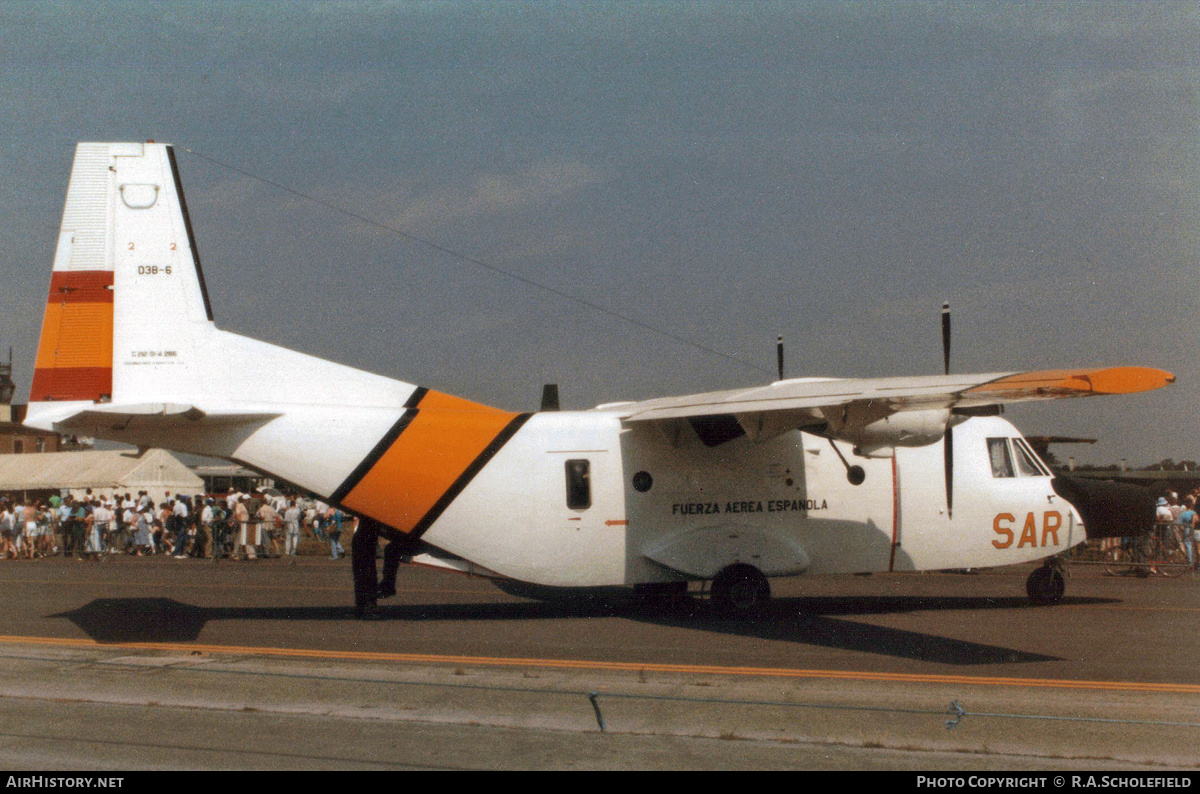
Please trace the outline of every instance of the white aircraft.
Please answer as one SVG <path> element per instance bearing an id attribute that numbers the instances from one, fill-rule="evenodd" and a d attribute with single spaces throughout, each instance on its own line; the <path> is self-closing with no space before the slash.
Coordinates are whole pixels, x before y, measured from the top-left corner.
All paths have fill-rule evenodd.
<path id="1" fill-rule="evenodd" d="M 26 421 L 29 426 L 228 459 L 289 483 L 363 518 L 352 546 L 358 608 L 371 615 L 378 590 L 394 592 L 396 566 L 403 560 L 548 587 L 650 586 L 673 590 L 708 581 L 712 603 L 725 614 L 750 614 L 769 598 L 768 577 L 989 567 L 1049 558 L 1111 528 L 1114 508 L 1138 511 L 1138 497 L 1057 479 L 997 408 L 1003 402 L 1145 391 L 1174 382 L 1167 371 L 1137 367 L 865 379 L 798 378 L 732 391 L 602 405 L 588 411 L 513 412 L 337 364 L 220 330 L 213 319 L 171 145 L 148 143 L 79 143 L 60 230 Z M 1063 593 L 1063 577 L 1052 561 L 1031 575 L 1026 591 L 1037 602 L 1055 602 Z M 376 583 L 375 548 L 379 533 L 389 537 L 382 583 Z"/>

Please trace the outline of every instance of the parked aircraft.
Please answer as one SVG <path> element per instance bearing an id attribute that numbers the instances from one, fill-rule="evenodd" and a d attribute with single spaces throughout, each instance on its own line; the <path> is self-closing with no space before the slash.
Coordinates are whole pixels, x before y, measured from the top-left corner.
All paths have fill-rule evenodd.
<path id="1" fill-rule="evenodd" d="M 148 143 L 79 143 L 75 156 L 56 252 L 26 422 L 36 427 L 228 459 L 294 485 L 363 518 L 353 544 L 357 606 L 369 615 L 377 597 L 375 546 L 380 533 L 392 539 L 385 553 L 382 594 L 394 591 L 396 565 L 408 561 L 550 587 L 647 586 L 673 590 L 708 581 L 712 602 L 722 613 L 751 614 L 769 598 L 769 577 L 984 567 L 1048 559 L 1027 581 L 1028 595 L 1039 603 L 1059 600 L 1065 587 L 1054 556 L 1113 527 L 1113 508 L 1138 513 L 1138 496 L 1055 478 L 997 406 L 1006 402 L 1146 391 L 1174 381 L 1167 371 L 1138 367 L 861 379 L 793 378 L 744 389 L 602 405 L 583 411 L 514 412 L 337 364 L 216 328 L 171 145 Z"/>

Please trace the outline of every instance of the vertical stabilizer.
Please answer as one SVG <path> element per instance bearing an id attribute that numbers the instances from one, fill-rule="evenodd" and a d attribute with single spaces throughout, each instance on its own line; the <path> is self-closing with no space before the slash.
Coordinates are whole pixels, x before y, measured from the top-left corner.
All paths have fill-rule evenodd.
<path id="1" fill-rule="evenodd" d="M 171 147 L 161 144 L 80 143 L 77 148 L 60 230 L 29 403 L 76 401 L 106 402 L 136 395 L 138 400 L 176 399 L 195 393 L 198 367 L 192 366 L 201 337 L 215 330 Z"/>

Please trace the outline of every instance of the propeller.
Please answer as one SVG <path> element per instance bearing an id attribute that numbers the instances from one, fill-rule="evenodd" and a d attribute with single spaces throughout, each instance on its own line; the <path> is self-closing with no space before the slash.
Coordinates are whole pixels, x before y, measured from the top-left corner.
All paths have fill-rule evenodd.
<path id="1" fill-rule="evenodd" d="M 777 363 L 779 380 L 784 380 L 784 354 L 783 337 L 781 335 L 777 337 Z"/>
<path id="2" fill-rule="evenodd" d="M 952 517 L 953 485 L 953 428 L 948 422 L 944 436 L 944 474 L 948 517 Z M 951 328 L 950 310 L 948 302 L 944 302 L 942 309 L 942 334 L 944 369 L 944 374 L 948 375 L 950 370 Z"/>

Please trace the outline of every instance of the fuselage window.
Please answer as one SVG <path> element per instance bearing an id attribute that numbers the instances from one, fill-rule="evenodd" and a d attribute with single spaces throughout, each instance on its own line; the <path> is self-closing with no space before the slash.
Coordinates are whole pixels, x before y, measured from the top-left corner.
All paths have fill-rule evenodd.
<path id="1" fill-rule="evenodd" d="M 1013 443 L 1018 470 L 1021 476 L 1046 476 L 1047 472 L 1044 471 L 1039 464 L 1033 452 L 1027 448 L 1022 439 L 1014 438 Z"/>
<path id="2" fill-rule="evenodd" d="M 987 438 L 989 457 L 993 476 L 999 478 L 1010 478 L 1015 476 L 1007 438 Z"/>
<path id="3" fill-rule="evenodd" d="M 585 459 L 577 459 L 565 461 L 567 507 L 571 509 L 581 510 L 589 508 L 591 503 L 590 472 L 590 462 Z"/>

